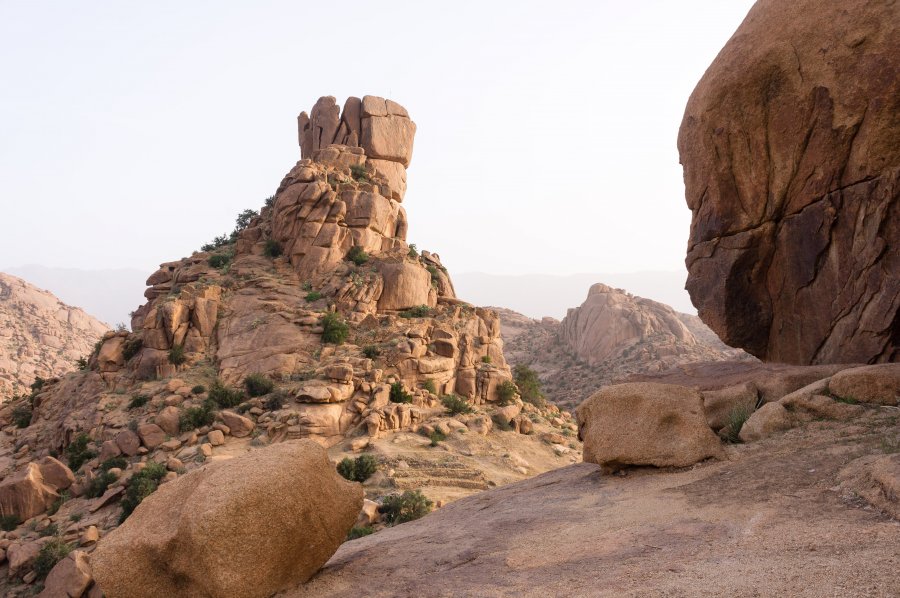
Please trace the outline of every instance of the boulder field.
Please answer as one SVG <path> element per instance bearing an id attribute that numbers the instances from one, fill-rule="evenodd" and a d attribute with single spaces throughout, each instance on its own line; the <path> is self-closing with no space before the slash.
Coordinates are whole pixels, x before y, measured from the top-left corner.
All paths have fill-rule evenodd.
<path id="1" fill-rule="evenodd" d="M 705 73 L 688 102 L 677 140 L 692 219 L 686 262 L 689 273 L 686 286 L 701 318 L 729 345 L 742 348 L 765 361 L 802 364 L 890 362 L 900 359 L 900 143 L 900 77 L 900 7 L 897 3 L 862 0 L 824 3 L 813 0 L 759 0 Z"/>

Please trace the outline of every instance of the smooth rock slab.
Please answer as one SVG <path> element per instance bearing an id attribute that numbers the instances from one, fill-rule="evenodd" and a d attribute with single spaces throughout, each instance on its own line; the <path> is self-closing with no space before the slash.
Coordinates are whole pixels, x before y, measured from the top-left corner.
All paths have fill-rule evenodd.
<path id="1" fill-rule="evenodd" d="M 108 598 L 147 598 L 165 596 L 216 598 L 246 598 L 263 597 L 308 580 L 335 552 L 356 520 L 363 503 L 362 486 L 340 478 L 322 446 L 303 439 L 274 445 L 229 460 L 213 463 L 163 485 L 140 505 L 122 525 L 101 540 L 92 556 L 93 575 Z"/>

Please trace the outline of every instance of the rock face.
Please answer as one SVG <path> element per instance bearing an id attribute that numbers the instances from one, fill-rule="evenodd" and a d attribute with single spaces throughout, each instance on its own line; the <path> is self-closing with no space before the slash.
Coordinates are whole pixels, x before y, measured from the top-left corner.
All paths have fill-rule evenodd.
<path id="1" fill-rule="evenodd" d="M 631 383 L 605 387 L 579 406 L 577 412 L 580 438 L 584 441 L 584 461 L 601 465 L 606 471 L 614 471 L 628 465 L 652 465 L 662 467 L 685 467 L 710 457 L 723 457 L 724 453 L 719 440 L 707 424 L 702 397 L 698 391 L 679 386 L 649 383 Z"/>
<path id="2" fill-rule="evenodd" d="M 496 309 L 501 318 L 505 354 L 510 363 L 527 365 L 538 372 L 548 398 L 558 404 L 573 408 L 601 386 L 624 381 L 631 375 L 660 372 L 682 364 L 724 360 L 756 360 L 740 350 L 727 347 L 695 316 L 677 312 L 667 305 L 601 284 L 593 284 L 581 306 L 569 309 L 567 315 L 561 322 L 549 317 L 538 321 L 506 309 Z"/>
<path id="3" fill-rule="evenodd" d="M 0 483 L 0 515 L 6 516 L 15 515 L 20 521 L 24 521 L 44 512 L 58 496 L 55 488 L 45 483 L 39 465 L 30 462 L 26 467 L 13 475 L 9 476 Z"/>
<path id="4" fill-rule="evenodd" d="M 74 369 L 76 360 L 89 355 L 94 345 L 107 330 L 107 326 L 78 308 L 67 306 L 49 292 L 39 289 L 19 278 L 0 273 L 0 399 L 19 393 L 24 393 L 37 377 L 52 378 Z"/>
<path id="5" fill-rule="evenodd" d="M 164 485 L 141 504 L 127 521 L 99 543 L 91 561 L 96 581 L 108 598 L 161 596 L 210 597 L 264 597 L 309 579 L 334 553 L 357 518 L 363 503 L 362 486 L 346 481 L 336 473 L 323 448 L 308 440 L 282 443 L 207 467 Z"/>
<path id="6" fill-rule="evenodd" d="M 900 103 L 900 28 L 900 7 L 896 3 L 858 1 L 824 4 L 811 0 L 759 0 L 709 68 L 689 99 L 677 142 L 684 170 L 687 202 L 693 214 L 686 262 L 689 272 L 687 287 L 702 319 L 729 345 L 742 348 L 764 360 L 796 364 L 888 362 L 900 359 L 900 143 Z"/>

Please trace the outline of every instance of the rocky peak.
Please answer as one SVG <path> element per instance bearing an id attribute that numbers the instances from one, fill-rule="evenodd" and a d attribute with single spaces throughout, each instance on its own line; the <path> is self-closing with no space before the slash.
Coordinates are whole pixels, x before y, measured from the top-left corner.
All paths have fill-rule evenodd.
<path id="1" fill-rule="evenodd" d="M 52 378 L 74 369 L 76 360 L 87 356 L 108 327 L 79 308 L 66 305 L 49 292 L 38 288 L 21 279 L 4 273 L 0 273 L 0 399 L 24 392 L 34 382 L 36 377 Z"/>
<path id="2" fill-rule="evenodd" d="M 660 348 L 665 345 L 675 354 L 687 352 L 697 344 L 697 340 L 672 308 L 664 304 L 632 295 L 621 289 L 615 289 L 603 284 L 593 284 L 586 299 L 580 307 L 569 309 L 559 328 L 560 340 L 583 361 L 593 366 L 614 358 L 631 348 L 651 340 Z"/>

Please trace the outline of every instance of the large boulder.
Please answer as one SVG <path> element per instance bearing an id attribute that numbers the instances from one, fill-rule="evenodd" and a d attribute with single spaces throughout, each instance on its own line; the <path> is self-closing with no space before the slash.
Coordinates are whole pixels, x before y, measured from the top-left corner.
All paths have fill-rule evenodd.
<path id="1" fill-rule="evenodd" d="M 603 388 L 577 407 L 579 437 L 584 441 L 583 460 L 601 465 L 607 471 L 614 471 L 628 465 L 644 465 L 680 467 L 688 466 L 710 457 L 724 457 L 720 441 L 707 424 L 702 397 L 698 391 L 681 386 L 652 383 L 628 383 Z"/>
<path id="2" fill-rule="evenodd" d="M 250 452 L 234 459 L 217 462 L 165 484 L 143 501 L 125 523 L 101 540 L 91 558 L 95 579 L 108 598 L 171 596 L 215 598 L 263 597 L 308 580 L 331 556 L 346 537 L 364 503 L 361 485 L 347 482 L 337 474 L 324 449 L 310 440 L 285 442 Z"/>
<path id="3" fill-rule="evenodd" d="M 0 516 L 16 515 L 22 522 L 46 511 L 49 506 L 59 497 L 55 488 L 44 482 L 40 466 L 35 463 L 29 463 L 23 469 L 8 477 L 0 483 Z"/>
<path id="4" fill-rule="evenodd" d="M 38 594 L 38 598 L 81 598 L 93 580 L 89 554 L 77 549 L 57 563 L 49 573 L 44 582 L 44 589 Z"/>
<path id="5" fill-rule="evenodd" d="M 844 399 L 852 399 L 860 402 L 884 405 L 898 405 L 900 401 L 900 363 L 891 363 L 868 366 L 844 370 L 834 375 L 828 383 L 828 390 L 834 395 Z"/>
<path id="6" fill-rule="evenodd" d="M 853 497 L 860 497 L 894 519 L 900 519 L 900 454 L 889 454 L 887 455 L 868 455 L 855 460 L 840 472 L 838 476 L 842 490 Z"/>
<path id="7" fill-rule="evenodd" d="M 900 29 L 897 3 L 856 0 L 823 3 L 816 0 L 758 0 L 697 85 L 687 105 L 678 140 L 692 222 L 686 262 L 689 272 L 687 288 L 702 319 L 729 345 L 741 347 L 764 360 L 797 364 L 886 362 L 900 359 L 900 248 L 900 117 Z"/>

